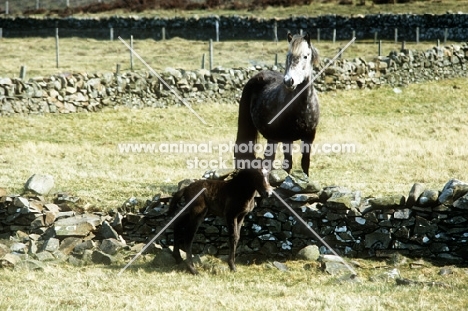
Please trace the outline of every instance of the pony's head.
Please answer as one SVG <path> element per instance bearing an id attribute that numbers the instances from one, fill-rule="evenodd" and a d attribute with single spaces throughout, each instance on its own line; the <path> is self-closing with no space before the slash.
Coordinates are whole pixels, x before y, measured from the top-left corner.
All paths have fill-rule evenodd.
<path id="1" fill-rule="evenodd" d="M 294 90 L 299 85 L 310 78 L 313 68 L 313 64 L 318 63 L 318 59 L 319 57 L 317 49 L 311 45 L 309 35 L 307 32 L 303 35 L 293 35 L 288 32 L 288 37 L 289 47 L 286 60 L 286 68 L 283 81 L 285 87 L 290 90 Z"/>

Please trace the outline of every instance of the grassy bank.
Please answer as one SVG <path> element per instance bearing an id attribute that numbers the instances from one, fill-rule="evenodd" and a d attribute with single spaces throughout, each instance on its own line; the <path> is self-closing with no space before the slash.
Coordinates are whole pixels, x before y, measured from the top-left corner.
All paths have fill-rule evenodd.
<path id="1" fill-rule="evenodd" d="M 124 108 L 88 114 L 15 116 L 2 118 L 0 142 L 0 186 L 5 186 L 13 193 L 20 192 L 25 181 L 32 173 L 46 173 L 56 178 L 56 190 L 69 191 L 101 209 L 114 208 L 131 196 L 150 197 L 159 191 L 170 194 L 179 180 L 186 178 L 200 178 L 209 166 L 193 165 L 195 160 L 217 160 L 221 158 L 232 165 L 232 148 L 228 146 L 234 142 L 237 129 L 237 107 L 234 97 L 232 105 L 206 103 L 193 107 L 208 124 L 204 125 L 185 106 L 162 109 L 129 110 Z M 358 90 L 320 94 L 322 117 L 315 142 L 318 149 L 311 161 L 311 178 L 324 185 L 339 185 L 362 191 L 367 196 L 395 193 L 406 195 L 414 182 L 422 182 L 435 189 L 440 189 L 451 177 L 468 181 L 466 167 L 467 143 L 464 137 L 468 130 L 468 117 L 465 113 L 468 84 L 465 78 L 407 86 L 399 93 L 388 87 L 375 90 Z M 212 149 L 208 152 L 184 153 L 182 148 L 171 150 L 163 147 L 158 153 L 124 149 L 126 143 L 147 143 L 158 147 L 191 143 L 200 145 L 227 146 L 227 151 Z M 298 164 L 300 155 L 296 153 L 294 160 Z"/>

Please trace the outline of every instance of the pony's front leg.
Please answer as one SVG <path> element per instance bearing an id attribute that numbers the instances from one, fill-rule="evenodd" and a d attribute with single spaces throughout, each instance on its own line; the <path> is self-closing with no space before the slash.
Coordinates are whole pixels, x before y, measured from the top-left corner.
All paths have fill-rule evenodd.
<path id="1" fill-rule="evenodd" d="M 311 151 L 312 147 L 312 143 L 315 135 L 315 131 L 314 131 L 312 139 L 308 140 L 304 140 L 303 139 L 301 148 L 302 150 L 301 167 L 304 173 L 308 176 L 309 176 L 310 158 Z"/>
<path id="2" fill-rule="evenodd" d="M 269 140 L 267 140 L 267 144 L 264 153 L 264 168 L 270 170 L 274 169 L 273 164 L 275 159 L 276 153 L 277 144 L 279 144 L 275 141 Z"/>
<path id="3" fill-rule="evenodd" d="M 283 151 L 284 159 L 282 168 L 289 174 L 292 168 L 292 151 L 293 143 L 291 142 L 283 142 Z"/>

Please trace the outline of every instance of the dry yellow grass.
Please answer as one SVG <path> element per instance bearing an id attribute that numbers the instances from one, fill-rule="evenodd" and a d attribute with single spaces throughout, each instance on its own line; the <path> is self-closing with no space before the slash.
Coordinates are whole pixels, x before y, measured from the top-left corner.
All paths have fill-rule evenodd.
<path id="1" fill-rule="evenodd" d="M 69 191 L 101 209 L 116 208 L 131 196 L 149 198 L 159 191 L 171 193 L 180 179 L 201 177 L 207 167 L 189 168 L 187 161 L 220 159 L 216 151 L 206 153 L 188 154 L 177 152 L 146 153 L 142 152 L 123 152 L 118 148 L 120 143 L 151 143 L 155 144 L 184 143 L 228 145 L 234 141 L 237 129 L 237 106 L 233 97 L 232 104 L 205 103 L 193 107 L 206 121 L 208 126 L 204 125 L 185 107 L 136 110 L 120 109 L 88 114 L 15 116 L 2 118 L 0 142 L 0 186 L 6 187 L 12 192 L 20 192 L 25 181 L 34 173 L 52 174 L 56 180 L 56 190 Z M 333 153 L 317 153 L 311 160 L 311 178 L 324 185 L 339 185 L 362 191 L 365 196 L 376 196 L 386 194 L 407 194 L 413 183 L 421 182 L 434 189 L 441 189 L 451 177 L 468 181 L 466 166 L 468 122 L 465 99 L 468 94 L 468 83 L 465 78 L 407 86 L 399 94 L 386 87 L 375 90 L 361 90 L 324 93 L 320 95 L 322 114 L 315 145 L 351 143 L 356 147 L 355 152 Z M 232 149 L 221 154 L 223 159 L 232 164 Z M 299 154 L 295 154 L 294 161 L 299 164 Z"/>
<path id="2" fill-rule="evenodd" d="M 54 32 L 50 38 L 6 38 L 0 39 L 0 54 L 2 58 L 0 65 L 0 77 L 18 77 L 22 66 L 26 66 L 27 72 L 26 80 L 36 76 L 45 76 L 67 72 L 111 72 L 116 70 L 117 63 L 121 65 L 121 70 L 126 71 L 130 70 L 130 52 L 122 42 L 116 38 L 114 41 L 76 38 L 61 38 L 59 44 L 60 48 L 59 67 L 56 67 L 56 58 Z M 205 68 L 209 68 L 209 42 L 185 40 L 178 38 L 162 41 L 156 41 L 152 39 L 139 40 L 136 33 L 134 40 L 134 49 L 155 71 L 160 72 L 167 67 L 180 68 L 186 70 L 192 70 L 201 68 L 203 55 L 205 55 Z M 228 41 L 214 42 L 213 67 L 221 66 L 225 68 L 244 68 L 254 65 L 274 65 L 276 56 L 279 64 L 284 64 L 287 47 L 286 38 L 280 38 L 280 42 L 258 41 Z M 378 55 L 378 46 L 372 42 L 361 41 L 350 46 L 343 54 L 343 58 L 348 59 L 359 57 L 368 60 L 372 60 Z M 337 42 L 325 41 L 317 42 L 313 39 L 313 43 L 319 50 L 322 58 L 333 58 L 336 54 L 349 41 L 341 41 Z M 419 44 L 408 42 L 405 47 L 416 50 L 426 50 L 434 47 L 436 42 L 420 42 Z M 387 55 L 393 50 L 400 50 L 401 43 L 383 42 L 382 55 Z M 135 56 L 133 70 L 149 70 Z M 131 38 L 123 38 L 128 45 Z"/>
<path id="3" fill-rule="evenodd" d="M 286 262 L 287 272 L 278 270 L 270 263 L 247 266 L 239 265 L 238 272 L 232 273 L 219 268 L 225 264 L 213 258 L 207 268 L 201 270 L 201 274 L 195 277 L 185 272 L 169 269 L 160 269 L 152 268 L 150 263 L 143 260 L 138 262 L 121 276 L 117 275 L 118 267 L 91 266 L 78 268 L 67 265 L 46 264 L 43 270 L 33 271 L 19 269 L 14 271 L 0 270 L 2 295 L 0 299 L 0 308 L 4 310 L 211 310 L 391 310 L 464 310 L 468 306 L 464 294 L 467 289 L 466 281 L 467 277 L 465 268 L 450 267 L 452 274 L 442 276 L 437 274 L 439 269 L 425 262 L 420 269 L 409 269 L 407 264 L 398 267 L 401 277 L 422 282 L 436 282 L 447 287 L 425 285 L 397 286 L 394 279 L 385 274 L 395 267 L 383 263 L 362 261 L 357 283 L 342 275 L 331 276 L 319 271 L 316 264 L 300 261 Z"/>

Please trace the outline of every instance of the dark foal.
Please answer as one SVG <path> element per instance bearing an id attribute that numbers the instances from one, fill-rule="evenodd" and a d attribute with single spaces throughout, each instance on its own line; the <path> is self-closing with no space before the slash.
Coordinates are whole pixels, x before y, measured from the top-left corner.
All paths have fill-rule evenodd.
<path id="1" fill-rule="evenodd" d="M 266 170 L 252 169 L 246 169 L 237 171 L 234 177 L 228 181 L 220 180 L 199 180 L 180 190 L 174 195 L 171 201 L 169 211 L 169 215 L 175 215 L 179 208 L 178 203 L 183 197 L 186 202 L 190 202 L 204 187 L 205 189 L 191 204 L 175 222 L 174 227 L 174 246 L 173 255 L 178 263 L 183 262 L 179 251 L 182 245 L 186 252 L 188 269 L 193 275 L 198 273 L 193 264 L 192 255 L 192 246 L 195 235 L 200 225 L 208 213 L 223 217 L 226 221 L 229 237 L 229 254 L 228 263 L 231 270 L 236 272 L 235 259 L 235 254 L 240 235 L 240 231 L 245 216 L 255 207 L 254 199 L 256 191 L 263 197 L 267 197 L 271 194 L 272 189 L 268 182 Z"/>

